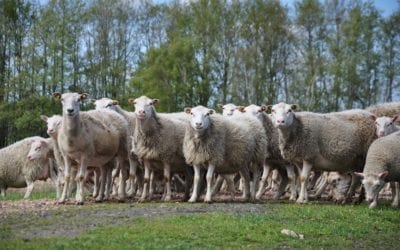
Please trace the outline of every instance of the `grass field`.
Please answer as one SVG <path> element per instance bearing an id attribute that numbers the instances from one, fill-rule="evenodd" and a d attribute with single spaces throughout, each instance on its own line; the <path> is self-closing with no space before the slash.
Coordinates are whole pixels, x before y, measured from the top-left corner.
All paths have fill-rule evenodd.
<path id="1" fill-rule="evenodd" d="M 228 203 L 219 202 L 213 204 L 172 202 L 168 203 L 154 202 L 138 204 L 134 201 L 123 203 L 109 202 L 100 204 L 89 202 L 83 206 L 67 205 L 51 205 L 52 203 L 9 211 L 2 209 L 8 205 L 21 202 L 16 194 L 10 202 L 0 198 L 0 249 L 147 249 L 230 248 L 328 248 L 343 249 L 354 248 L 395 249 L 400 246 L 400 209 L 391 208 L 388 201 L 383 201 L 376 210 L 369 209 L 366 204 L 355 206 L 350 205 L 342 206 L 315 201 L 305 205 L 292 204 L 285 200 L 255 204 L 238 202 Z M 35 191 L 36 195 L 29 203 L 44 204 L 43 198 L 53 198 L 54 193 Z M 281 229 L 288 229 L 304 235 L 304 239 L 288 236 L 281 233 Z"/>

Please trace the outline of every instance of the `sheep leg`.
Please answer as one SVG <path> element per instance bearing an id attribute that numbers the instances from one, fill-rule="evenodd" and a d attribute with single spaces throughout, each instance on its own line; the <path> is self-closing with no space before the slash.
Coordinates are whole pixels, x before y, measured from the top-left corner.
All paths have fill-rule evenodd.
<path id="1" fill-rule="evenodd" d="M 390 182 L 391 189 L 392 195 L 392 201 L 393 199 L 391 206 L 394 207 L 399 207 L 399 198 L 400 194 L 399 187 L 400 189 L 399 182 Z"/>
<path id="2" fill-rule="evenodd" d="M 231 193 L 231 199 L 234 200 L 235 198 L 235 190 L 234 179 L 234 175 L 225 175 L 225 178 L 226 184 L 230 193 Z"/>
<path id="3" fill-rule="evenodd" d="M 149 200 L 151 200 L 153 196 L 155 187 L 154 176 L 155 176 L 155 172 L 154 170 L 150 170 L 149 185 Z"/>
<path id="4" fill-rule="evenodd" d="M 99 170 L 97 169 L 96 168 L 93 172 L 94 176 L 93 180 L 94 180 L 93 188 L 93 192 L 92 197 L 95 198 L 99 195 L 100 176 Z"/>
<path id="5" fill-rule="evenodd" d="M 70 173 L 71 159 L 68 157 L 64 157 L 64 186 L 63 191 L 59 200 L 58 199 L 58 203 L 62 203 L 61 204 L 65 203 L 68 194 L 70 190 L 70 182 L 71 178 Z"/>
<path id="6" fill-rule="evenodd" d="M 119 173 L 119 178 L 118 195 L 118 201 L 124 201 L 126 196 L 126 170 L 124 162 L 124 159 L 123 159 L 119 157 L 117 160 L 117 165 L 118 165 L 120 170 Z"/>
<path id="7" fill-rule="evenodd" d="M 312 165 L 306 161 L 303 161 L 303 166 L 300 177 L 300 182 L 301 186 L 300 190 L 300 194 L 297 200 L 297 203 L 306 203 L 308 200 L 308 194 L 307 189 L 308 181 L 308 177 L 312 168 Z"/>
<path id="8" fill-rule="evenodd" d="M 284 194 L 286 187 L 288 183 L 288 174 L 286 169 L 281 167 L 278 167 L 277 170 L 279 174 L 281 177 L 281 181 L 280 181 L 278 189 L 273 196 L 273 199 L 278 199 Z"/>
<path id="9" fill-rule="evenodd" d="M 207 188 L 206 195 L 204 201 L 204 202 L 208 202 L 208 203 L 212 202 L 212 186 L 213 176 L 215 168 L 215 166 L 211 164 L 209 164 L 206 177 L 207 184 Z"/>
<path id="10" fill-rule="evenodd" d="M 353 196 L 355 195 L 356 188 L 360 186 L 361 184 L 361 178 L 353 173 L 351 173 L 351 184 L 349 189 L 347 193 L 345 201 L 341 203 L 347 203 L 351 201 Z M 359 198 L 358 200 L 354 200 L 354 203 L 358 204 L 362 202 L 362 199 Z"/>
<path id="11" fill-rule="evenodd" d="M 243 181 L 243 193 L 242 197 L 244 200 L 248 200 L 250 196 L 250 176 L 248 171 L 247 169 L 246 170 L 242 170 L 240 171 L 241 179 L 242 183 Z"/>
<path id="12" fill-rule="evenodd" d="M 5 197 L 6 193 L 6 188 L 2 185 L 0 185 L 0 193 L 2 197 Z"/>
<path id="13" fill-rule="evenodd" d="M 132 197 L 135 195 L 135 191 L 136 191 L 134 187 L 135 187 L 135 181 L 137 178 L 137 171 L 138 163 L 131 157 L 128 158 L 129 162 L 129 176 L 128 183 L 130 184 L 130 188 L 127 193 L 128 197 Z"/>
<path id="14" fill-rule="evenodd" d="M 190 166 L 186 166 L 185 169 L 185 184 L 184 182 L 185 191 L 183 201 L 188 201 L 190 196 L 190 189 L 192 185 L 193 181 L 193 172 L 190 170 L 192 170 Z"/>
<path id="15" fill-rule="evenodd" d="M 221 188 L 222 184 L 224 180 L 224 176 L 220 174 L 217 177 L 217 179 L 212 189 L 212 195 L 215 195 Z"/>
<path id="16" fill-rule="evenodd" d="M 77 186 L 76 197 L 76 204 L 79 205 L 83 205 L 84 199 L 84 186 L 85 178 L 87 170 L 87 164 L 86 159 L 82 157 L 80 167 L 76 177 Z M 100 192 L 99 197 L 103 198 L 102 197 L 102 196 L 104 193 L 104 186 L 102 189 L 100 186 Z M 104 180 L 103 178 L 103 182 L 104 184 Z"/>
<path id="17" fill-rule="evenodd" d="M 116 197 L 118 194 L 118 185 L 116 184 L 115 183 L 116 176 L 119 175 L 119 170 L 117 167 L 113 169 L 112 172 L 111 176 L 112 180 L 111 179 L 112 187 L 112 196 Z"/>
<path id="18" fill-rule="evenodd" d="M 171 168 L 170 164 L 166 163 L 164 163 L 164 178 L 165 192 L 165 196 L 163 200 L 166 201 L 170 201 L 171 199 L 171 172 L 170 168 Z"/>
<path id="19" fill-rule="evenodd" d="M 253 164 L 252 169 L 253 175 L 253 179 L 250 190 L 251 190 L 251 197 L 254 201 L 256 197 L 256 190 L 258 186 L 259 183 L 260 173 L 259 169 L 257 165 Z"/>
<path id="20" fill-rule="evenodd" d="M 258 200 L 259 200 L 264 193 L 265 189 L 265 184 L 267 183 L 267 179 L 269 175 L 272 168 L 271 166 L 264 162 L 263 168 L 263 172 L 260 183 L 259 184 L 259 188 L 255 198 Z"/>
<path id="21" fill-rule="evenodd" d="M 144 202 L 146 200 L 148 187 L 149 186 L 150 168 L 150 162 L 148 160 L 144 160 L 144 167 L 145 171 L 144 173 L 143 188 L 141 198 L 140 197 L 139 202 Z"/>
<path id="22" fill-rule="evenodd" d="M 322 194 L 325 190 L 328 184 L 328 176 L 326 176 L 330 173 L 325 171 L 322 176 L 322 178 L 318 184 L 316 189 L 315 196 L 316 198 L 320 198 L 322 195 Z"/>
<path id="23" fill-rule="evenodd" d="M 196 202 L 198 198 L 199 189 L 200 179 L 200 166 L 196 165 L 193 165 L 194 172 L 193 185 L 193 189 L 191 199 L 190 197 L 189 202 Z"/>
<path id="24" fill-rule="evenodd" d="M 112 170 L 111 166 L 107 166 L 106 169 L 106 182 L 105 191 L 105 195 L 104 199 L 107 200 L 110 198 L 111 191 L 113 186 L 112 174 Z"/>
<path id="25" fill-rule="evenodd" d="M 27 184 L 27 188 L 26 192 L 24 196 L 24 199 L 28 199 L 29 198 L 34 187 L 34 181 L 30 180 L 26 180 Z"/>
<path id="26" fill-rule="evenodd" d="M 294 201 L 296 200 L 297 196 L 296 178 L 296 171 L 294 166 L 292 165 L 287 165 L 286 168 L 288 179 L 289 184 L 290 188 L 290 196 L 289 200 Z"/>

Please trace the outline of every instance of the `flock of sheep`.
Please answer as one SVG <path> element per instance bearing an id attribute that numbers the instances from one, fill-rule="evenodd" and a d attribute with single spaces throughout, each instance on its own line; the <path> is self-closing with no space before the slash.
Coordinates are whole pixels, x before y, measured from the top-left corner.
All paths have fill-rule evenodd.
<path id="1" fill-rule="evenodd" d="M 8 187 L 27 187 L 25 198 L 30 196 L 35 180 L 52 179 L 55 183 L 58 203 L 65 203 L 71 194 L 71 189 L 76 188 L 76 204 L 84 204 L 84 190 L 91 187 L 96 202 L 108 199 L 113 195 L 122 201 L 129 197 L 139 196 L 139 202 L 151 199 L 154 194 L 156 179 L 162 176 L 163 201 L 171 200 L 172 190 L 184 190 L 184 201 L 197 202 L 205 188 L 204 202 L 211 202 L 224 181 L 233 195 L 236 191 L 235 180 L 240 179 L 243 200 L 260 200 L 268 187 L 274 187 L 273 199 L 281 198 L 287 191 L 290 199 L 305 204 L 309 199 L 309 189 L 314 188 L 316 198 L 323 193 L 333 178 L 336 182 L 331 189 L 337 202 L 351 201 L 359 191 L 358 199 L 363 199 L 364 192 L 371 208 L 376 207 L 379 193 L 389 182 L 393 199 L 392 206 L 399 207 L 400 155 L 400 130 L 396 124 L 400 110 L 400 103 L 386 103 L 370 107 L 365 110 L 357 109 L 324 114 L 309 112 L 297 112 L 297 106 L 283 103 L 269 106 L 236 106 L 232 104 L 220 105 L 224 113 L 218 114 L 212 109 L 200 105 L 177 113 L 157 113 L 155 107 L 158 101 L 144 96 L 128 101 L 135 107 L 135 112 L 124 111 L 115 100 L 105 98 L 94 100 L 95 110 L 80 111 L 80 103 L 88 98 L 87 94 L 69 93 L 54 93 L 54 97 L 62 102 L 62 115 L 40 116 L 46 122 L 49 138 L 35 137 L 26 138 L 0 150 L 0 189 L 3 196 Z"/>

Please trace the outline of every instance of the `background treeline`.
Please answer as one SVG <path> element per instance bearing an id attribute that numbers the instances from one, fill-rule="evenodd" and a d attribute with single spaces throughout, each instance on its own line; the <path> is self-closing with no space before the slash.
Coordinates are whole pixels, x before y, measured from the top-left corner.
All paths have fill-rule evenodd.
<path id="1" fill-rule="evenodd" d="M 351 0 L 300 0 L 289 6 L 278 0 L 218 0 L 172 1 L 167 4 L 156 4 L 150 1 L 104 0 L 0 0 L 0 148 L 24 137 L 34 135 L 45 135 L 45 124 L 39 120 L 39 114 L 61 114 L 61 105 L 50 98 L 50 93 L 72 91 L 89 93 L 92 98 L 110 97 L 119 100 L 123 107 L 128 108 L 126 99 L 144 94 L 161 99 L 158 111 L 180 111 L 186 106 L 201 104 L 213 107 L 216 103 L 257 104 L 271 104 L 279 101 L 296 102 L 304 110 L 320 111 L 325 112 L 358 107 L 362 108 L 378 102 L 400 100 L 400 2 L 391 16 L 384 16 L 371 1 Z"/>

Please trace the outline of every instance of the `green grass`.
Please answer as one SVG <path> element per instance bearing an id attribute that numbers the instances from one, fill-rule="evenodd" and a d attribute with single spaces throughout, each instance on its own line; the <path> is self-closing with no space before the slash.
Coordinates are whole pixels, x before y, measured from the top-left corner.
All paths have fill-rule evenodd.
<path id="1" fill-rule="evenodd" d="M 364 204 L 360 206 L 340 206 L 317 202 L 305 205 L 289 204 L 285 202 L 265 204 L 265 213 L 256 213 L 230 214 L 219 212 L 165 216 L 132 218 L 129 222 L 118 226 L 113 225 L 98 227 L 93 230 L 88 230 L 73 238 L 39 238 L 29 239 L 13 238 L 9 226 L 0 224 L 0 248 L 13 249 L 134 249 L 164 249 L 169 248 L 178 249 L 201 248 L 331 248 L 339 249 L 347 248 L 368 248 L 391 249 L 399 246 L 400 226 L 400 210 L 391 208 L 386 205 L 380 205 L 378 209 L 371 210 Z M 304 240 L 289 237 L 280 233 L 281 229 L 289 229 L 304 235 Z M 101 204 L 101 208 L 110 207 L 110 211 L 120 206 L 132 210 L 125 204 Z M 151 207 L 155 204 L 148 203 L 137 205 L 141 207 Z M 65 209 L 77 210 L 75 206 L 70 206 Z M 167 203 L 166 206 L 173 206 L 177 204 Z M 190 206 L 190 204 L 181 204 L 177 206 Z M 37 223 L 50 223 L 45 220 Z M 64 215 L 68 217 L 68 210 Z"/>

